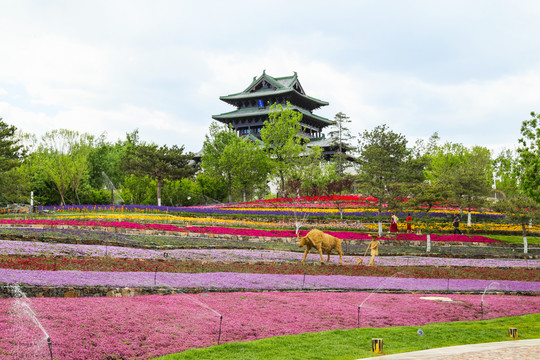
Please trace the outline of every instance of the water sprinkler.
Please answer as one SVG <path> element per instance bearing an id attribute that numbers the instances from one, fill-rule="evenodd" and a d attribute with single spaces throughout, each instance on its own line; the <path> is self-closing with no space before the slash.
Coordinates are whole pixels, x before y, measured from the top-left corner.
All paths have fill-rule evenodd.
<path id="1" fill-rule="evenodd" d="M 220 343 L 221 334 L 222 328 L 222 321 L 223 317 L 224 316 L 220 315 L 220 322 L 219 329 L 218 342 L 218 346 Z"/>
<path id="2" fill-rule="evenodd" d="M 483 298 L 481 301 L 481 320 L 483 320 L 483 313 L 484 315 L 483 308 Z"/>
<path id="3" fill-rule="evenodd" d="M 52 342 L 50 337 L 47 337 L 47 341 L 50 353 L 51 360 L 55 360 L 53 359 L 52 346 Z"/>
<path id="4" fill-rule="evenodd" d="M 499 283 L 495 281 L 492 281 L 486 286 L 481 298 L 481 320 L 483 320 L 484 311 L 483 306 L 484 300 L 483 300 L 486 293 L 489 289 L 493 289 L 495 285 L 496 286 L 500 284 Z"/>

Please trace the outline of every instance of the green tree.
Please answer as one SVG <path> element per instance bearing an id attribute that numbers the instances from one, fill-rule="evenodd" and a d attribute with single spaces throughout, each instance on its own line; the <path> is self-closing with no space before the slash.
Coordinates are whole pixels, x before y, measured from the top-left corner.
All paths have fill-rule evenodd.
<path id="1" fill-rule="evenodd" d="M 207 173 L 201 172 L 197 174 L 196 181 L 199 186 L 204 199 L 204 204 L 215 203 L 220 203 L 225 201 L 228 195 L 227 189 L 225 185 L 219 178 L 211 176 Z"/>
<path id="2" fill-rule="evenodd" d="M 62 200 L 54 182 L 50 178 L 41 168 L 38 168 L 36 172 L 33 174 L 31 182 L 31 189 L 34 193 L 34 200 L 36 204 L 41 205 L 57 205 L 62 203 Z"/>
<path id="3" fill-rule="evenodd" d="M 403 181 L 407 183 L 417 184 L 426 180 L 426 170 L 430 163 L 432 154 L 437 150 L 437 142 L 439 141 L 439 137 L 436 131 L 428 140 L 427 142 L 422 139 L 418 139 L 415 144 L 410 150 L 410 154 L 406 161 L 404 170 Z"/>
<path id="4" fill-rule="evenodd" d="M 201 158 L 201 168 L 210 176 L 221 179 L 227 189 L 229 202 L 232 202 L 232 197 L 234 181 L 234 172 L 233 170 L 236 156 L 231 156 L 230 152 L 225 151 L 227 147 L 239 140 L 238 136 L 231 126 L 221 125 L 214 122 L 210 124 L 209 133 L 205 137 Z"/>
<path id="5" fill-rule="evenodd" d="M 527 195 L 538 203 L 540 203 L 540 113 L 531 112 L 531 119 L 522 121 L 521 132 L 522 137 L 518 140 L 520 145 L 518 149 L 519 161 L 521 168 L 520 186 Z"/>
<path id="6" fill-rule="evenodd" d="M 402 181 L 405 168 L 404 164 L 411 151 L 407 147 L 407 141 L 404 135 L 398 134 L 388 129 L 387 125 L 379 125 L 371 131 L 365 131 L 359 135 L 357 167 L 359 185 L 367 194 L 375 197 L 377 201 L 379 224 L 379 233 L 382 234 L 382 215 L 383 207 L 389 200 L 402 195 L 392 190 L 400 188 L 394 185 Z"/>
<path id="7" fill-rule="evenodd" d="M 18 166 L 24 154 L 23 144 L 21 144 L 20 138 L 16 136 L 16 127 L 12 125 L 9 125 L 0 118 L 0 173 L 11 169 Z"/>
<path id="8" fill-rule="evenodd" d="M 231 164 L 234 181 L 236 185 L 241 192 L 243 201 L 246 201 L 246 194 L 252 191 L 257 184 L 261 184 L 265 185 L 271 166 L 270 160 L 264 150 L 260 145 L 253 142 L 247 138 L 239 138 L 226 147 L 223 153 L 224 157 L 236 160 Z"/>
<path id="9" fill-rule="evenodd" d="M 153 143 L 151 144 L 141 143 L 134 141 L 127 151 L 122 164 L 124 170 L 129 173 L 141 177 L 148 176 L 156 181 L 157 189 L 157 205 L 161 207 L 162 199 L 162 188 L 164 179 L 173 180 L 192 177 L 195 174 L 196 168 L 188 163 L 193 159 L 193 154 L 189 153 L 185 154 L 183 146 L 179 147 L 176 144 L 169 148 L 167 145 L 159 146 Z"/>
<path id="10" fill-rule="evenodd" d="M 430 252 L 430 236 L 431 232 L 429 212 L 435 205 L 444 204 L 452 194 L 452 191 L 449 185 L 442 183 L 435 182 L 435 183 L 424 182 L 416 185 L 411 189 L 412 196 L 408 204 L 414 205 L 424 212 L 424 221 L 426 225 L 427 241 L 427 252 Z"/>
<path id="11" fill-rule="evenodd" d="M 532 199 L 523 195 L 516 195 L 497 201 L 494 206 L 496 210 L 505 214 L 505 220 L 510 223 L 514 224 L 521 225 L 524 245 L 524 253 L 528 253 L 527 238 L 527 226 L 540 220 L 540 213 L 538 204 Z"/>
<path id="12" fill-rule="evenodd" d="M 337 175 L 336 166 L 334 162 L 325 161 L 322 156 L 322 149 L 318 146 L 308 148 L 302 155 L 295 160 L 287 170 L 287 176 L 288 180 L 286 186 L 288 196 L 315 196 L 324 193 L 324 187 L 330 182 L 336 179 Z M 290 193 L 295 189 L 295 181 L 298 182 L 299 186 L 295 194 Z"/>
<path id="13" fill-rule="evenodd" d="M 347 152 L 351 151 L 353 147 L 350 143 L 354 137 L 346 125 L 352 122 L 348 116 L 342 112 L 338 112 L 334 118 L 334 122 L 331 126 L 332 130 L 328 133 L 333 145 L 337 150 L 332 160 L 336 163 L 336 169 L 338 177 L 343 177 L 346 169 L 352 165 L 349 163 Z"/>
<path id="14" fill-rule="evenodd" d="M 60 196 L 62 205 L 66 204 L 68 191 L 73 191 L 72 203 L 76 200 L 80 203 L 78 195 L 79 187 L 83 178 L 87 174 L 88 166 L 88 157 L 92 147 L 93 137 L 87 133 L 81 134 L 75 131 L 64 129 L 49 131 L 42 136 L 42 140 L 37 150 L 38 156 L 38 163 L 39 169 L 49 177 L 53 181 Z"/>
<path id="15" fill-rule="evenodd" d="M 503 198 L 507 196 L 514 196 L 520 194 L 519 180 L 521 173 L 521 168 L 517 153 L 508 149 L 503 149 L 493 161 L 494 181 L 495 188 L 493 189 L 495 193 L 495 198 Z"/>
<path id="16" fill-rule="evenodd" d="M 290 109 L 290 103 L 287 103 L 286 109 L 280 104 L 275 104 L 270 107 L 269 119 L 265 122 L 261 132 L 261 138 L 263 142 L 265 150 L 270 157 L 272 166 L 272 173 L 277 176 L 279 180 L 280 191 L 281 195 L 285 189 L 288 170 L 300 158 L 301 154 L 306 152 L 306 148 L 305 144 L 308 139 L 302 139 L 299 135 L 301 131 L 300 121 L 302 120 L 302 113 Z"/>
<path id="17" fill-rule="evenodd" d="M 89 177 L 88 182 L 94 188 L 100 189 L 107 185 L 107 182 L 103 174 L 105 173 L 115 186 L 118 187 L 125 176 L 121 166 L 124 155 L 125 156 L 127 149 L 127 142 L 118 142 L 114 144 L 111 143 L 106 140 L 105 134 L 101 134 L 96 140 L 93 148 L 92 148 L 88 158 L 88 173 Z"/>
<path id="18" fill-rule="evenodd" d="M 156 193 L 157 186 L 156 181 L 148 176 L 139 177 L 132 174 L 127 176 L 126 176 L 120 187 L 123 198 L 126 204 L 137 205 L 150 205 L 156 203 Z"/>
<path id="19" fill-rule="evenodd" d="M 204 196 L 201 192 L 200 186 L 197 182 L 187 178 L 184 178 L 179 180 L 165 180 L 163 191 L 165 195 L 163 202 L 165 206 L 191 206 L 205 203 Z"/>
<path id="20" fill-rule="evenodd" d="M 30 195 L 32 188 L 32 179 L 36 171 L 33 160 L 35 157 L 32 153 L 37 141 L 34 135 L 15 132 L 12 139 L 10 141 L 17 144 L 16 149 L 20 156 L 14 156 L 13 161 L 7 160 L 12 164 L 5 166 L 0 166 L 4 170 L 0 170 L 0 203 L 29 203 Z M 10 144 L 2 144 L 2 140 L 0 140 L 0 147 L 5 154 Z M 0 155 L 0 160 L 4 157 Z"/>
<path id="21" fill-rule="evenodd" d="M 454 195 L 453 197 L 460 207 L 468 210 L 468 225 L 471 226 L 471 209 L 480 207 L 484 205 L 487 197 L 491 194 L 491 188 L 493 172 L 491 154 L 487 148 L 475 146 L 470 149 L 460 144 L 447 143 L 436 150 L 431 159 L 428 172 L 428 178 L 433 181 L 444 183 L 451 187 Z"/>

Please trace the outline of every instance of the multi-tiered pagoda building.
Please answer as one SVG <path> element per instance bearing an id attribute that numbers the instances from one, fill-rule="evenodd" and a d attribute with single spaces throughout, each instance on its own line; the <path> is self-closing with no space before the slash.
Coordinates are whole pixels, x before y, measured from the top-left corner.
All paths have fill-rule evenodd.
<path id="1" fill-rule="evenodd" d="M 212 118 L 223 123 L 232 125 L 233 129 L 237 131 L 240 136 L 247 136 L 253 139 L 261 139 L 260 132 L 270 112 L 270 106 L 276 103 L 286 107 L 287 101 L 291 104 L 290 109 L 300 112 L 303 116 L 301 121 L 302 135 L 311 140 L 309 146 L 325 143 L 322 129 L 334 122 L 314 114 L 313 111 L 329 103 L 306 95 L 295 71 L 293 76 L 275 78 L 268 75 L 264 72 L 260 77 L 254 77 L 252 83 L 242 92 L 220 97 L 221 100 L 236 107 L 234 111 L 212 116 Z"/>

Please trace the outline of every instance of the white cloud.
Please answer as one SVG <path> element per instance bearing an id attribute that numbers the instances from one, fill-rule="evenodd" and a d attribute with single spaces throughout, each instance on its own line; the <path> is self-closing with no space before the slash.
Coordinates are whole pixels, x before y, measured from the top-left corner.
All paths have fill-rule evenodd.
<path id="1" fill-rule="evenodd" d="M 265 69 L 271 76 L 287 76 L 296 71 L 308 95 L 331 102 L 315 112 L 330 119 L 339 111 L 346 113 L 354 122 L 349 126 L 354 134 L 383 123 L 412 139 L 426 137 L 438 130 L 444 140 L 489 146 L 516 143 L 521 122 L 533 110 L 539 111 L 537 97 L 540 92 L 539 50 L 532 45 L 540 41 L 540 27 L 536 21 L 540 8 L 535 2 L 519 1 L 511 3 L 469 2 L 434 3 L 429 1 L 395 2 L 352 2 L 336 0 L 331 7 L 321 1 L 287 3 L 279 0 L 274 8 L 287 6 L 288 11 L 277 16 L 271 11 L 257 17 L 250 2 L 237 1 L 213 5 L 185 2 L 61 2 L 8 2 L 3 5 L 0 45 L 7 56 L 0 56 L 0 117 L 25 131 L 39 134 L 55 128 L 70 128 L 97 134 L 106 131 L 112 141 L 139 127 L 142 138 L 159 143 L 186 145 L 186 149 L 196 151 L 200 149 L 212 115 L 232 110 L 231 106 L 220 101 L 219 96 L 241 91 Z"/>

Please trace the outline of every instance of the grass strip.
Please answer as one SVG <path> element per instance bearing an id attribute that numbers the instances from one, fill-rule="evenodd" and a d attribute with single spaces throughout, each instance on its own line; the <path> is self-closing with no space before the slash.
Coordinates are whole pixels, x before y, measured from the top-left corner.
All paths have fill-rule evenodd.
<path id="1" fill-rule="evenodd" d="M 156 358 L 161 360 L 214 359 L 226 360 L 259 359 L 270 360 L 293 359 L 314 359 L 334 360 L 357 359 L 366 357 L 377 356 L 371 350 L 371 338 L 383 338 L 384 342 L 383 350 L 385 354 L 392 354 L 451 346 L 512 340 L 508 335 L 508 328 L 518 328 L 519 339 L 531 339 L 540 338 L 540 313 L 522 316 L 501 318 L 483 321 L 438 323 L 421 326 L 406 326 L 386 328 L 367 328 L 344 330 L 336 330 L 314 333 L 277 337 L 248 342 L 228 343 L 201 349 L 194 349 L 179 353 Z M 416 333 L 420 327 L 426 335 L 422 337 Z"/>
<path id="2" fill-rule="evenodd" d="M 486 236 L 495 240 L 498 240 L 503 241 L 508 243 L 512 243 L 523 244 L 523 236 L 521 235 L 486 235 Z M 536 236 L 530 236 L 530 234 L 527 235 L 527 240 L 528 244 L 540 244 L 540 237 Z"/>

